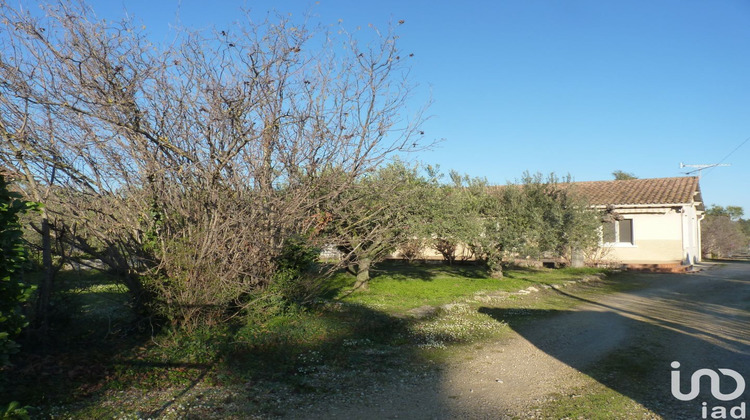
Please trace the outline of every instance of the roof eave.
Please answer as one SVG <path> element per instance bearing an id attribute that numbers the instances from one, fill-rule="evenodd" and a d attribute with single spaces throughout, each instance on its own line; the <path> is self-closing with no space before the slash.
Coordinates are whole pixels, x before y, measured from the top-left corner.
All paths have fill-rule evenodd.
<path id="1" fill-rule="evenodd" d="M 616 208 L 658 208 L 686 207 L 694 206 L 697 207 L 701 207 L 703 203 L 699 202 L 694 202 L 690 203 L 658 203 L 640 204 L 634 203 L 612 204 L 594 204 L 590 206 L 599 209 L 605 209 L 610 206 L 614 206 Z"/>

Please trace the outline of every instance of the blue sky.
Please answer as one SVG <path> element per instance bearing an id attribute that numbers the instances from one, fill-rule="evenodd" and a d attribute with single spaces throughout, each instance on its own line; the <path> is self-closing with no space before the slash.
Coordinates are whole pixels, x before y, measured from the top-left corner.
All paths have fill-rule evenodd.
<path id="1" fill-rule="evenodd" d="M 101 17 L 119 18 L 126 9 L 142 21 L 157 40 L 165 35 L 178 14 L 184 25 L 201 28 L 226 25 L 237 18 L 239 7 L 249 8 L 261 20 L 271 8 L 301 17 L 308 10 L 324 25 L 342 20 L 350 28 L 372 24 L 383 27 L 390 21 L 406 20 L 400 31 L 403 50 L 414 53 L 412 77 L 419 85 L 417 101 L 433 100 L 424 129 L 429 139 L 445 139 L 437 147 L 416 157 L 421 161 L 504 184 L 520 177 L 524 171 L 572 175 L 578 181 L 613 179 L 611 173 L 618 168 L 642 178 L 681 176 L 688 169 L 679 169 L 680 162 L 691 164 L 729 163 L 733 166 L 704 170 L 701 185 L 706 204 L 741 205 L 750 217 L 750 104 L 750 2 L 743 0 L 640 0 L 618 1 L 583 0 L 547 1 L 533 0 L 452 2 L 399 0 L 357 1 L 209 1 L 187 0 L 117 1 L 89 1 Z"/>

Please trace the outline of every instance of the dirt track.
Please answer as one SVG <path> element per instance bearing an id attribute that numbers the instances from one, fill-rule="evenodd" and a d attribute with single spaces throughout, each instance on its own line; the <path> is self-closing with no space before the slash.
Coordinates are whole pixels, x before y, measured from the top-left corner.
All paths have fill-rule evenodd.
<path id="1" fill-rule="evenodd" d="M 448 361 L 442 368 L 411 380 L 400 380 L 382 387 L 375 387 L 365 395 L 336 401 L 323 401 L 302 411 L 287 413 L 290 417 L 309 418 L 379 418 L 436 419 L 463 418 L 478 419 L 547 417 L 546 413 L 534 409 L 549 400 L 577 392 L 596 382 L 627 396 L 661 418 L 700 418 L 701 402 L 721 403 L 705 392 L 693 401 L 683 402 L 672 397 L 670 390 L 671 361 L 680 361 L 684 389 L 688 387 L 687 377 L 700 368 L 729 368 L 741 373 L 750 386 L 750 263 L 732 263 L 695 274 L 677 275 L 644 275 L 639 277 L 648 286 L 635 292 L 613 294 L 594 302 L 579 298 L 564 289 L 558 291 L 582 301 L 574 310 L 557 313 L 536 312 L 529 315 L 545 315 L 542 319 L 511 326 L 514 332 L 510 339 L 483 345 Z M 606 371 L 612 359 L 625 360 L 626 370 Z M 501 309 L 479 308 L 499 321 L 505 317 Z M 747 389 L 744 395 L 731 403 L 750 402 Z M 597 413 L 590 413 L 590 418 L 597 418 Z"/>

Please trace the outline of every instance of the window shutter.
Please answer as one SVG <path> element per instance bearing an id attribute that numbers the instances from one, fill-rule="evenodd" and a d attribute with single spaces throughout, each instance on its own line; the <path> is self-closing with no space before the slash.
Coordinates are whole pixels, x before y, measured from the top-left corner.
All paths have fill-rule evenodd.
<path id="1" fill-rule="evenodd" d="M 618 221 L 619 225 L 619 242 L 624 243 L 633 243 L 633 232 L 632 219 L 625 219 Z"/>

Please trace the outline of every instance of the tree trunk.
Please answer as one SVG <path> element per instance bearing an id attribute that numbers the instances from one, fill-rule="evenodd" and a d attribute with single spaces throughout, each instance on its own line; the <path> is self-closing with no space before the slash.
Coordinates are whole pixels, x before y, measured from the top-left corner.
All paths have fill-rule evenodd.
<path id="1" fill-rule="evenodd" d="M 369 272 L 371 263 L 369 259 L 364 259 L 358 262 L 356 281 L 354 287 L 355 289 L 364 290 L 368 290 L 369 288 L 370 273 Z"/>
<path id="2" fill-rule="evenodd" d="M 578 268 L 584 267 L 585 265 L 585 260 L 583 252 L 579 249 L 575 248 L 573 248 L 571 252 L 571 267 Z"/>
<path id="3" fill-rule="evenodd" d="M 127 272 L 129 273 L 118 273 L 121 280 L 128 290 L 133 312 L 138 316 L 148 316 L 153 313 L 149 307 L 149 303 L 153 302 L 154 298 L 153 293 L 145 289 L 141 280 L 137 275 Z"/>
<path id="4" fill-rule="evenodd" d="M 42 238 L 42 259 L 44 275 L 38 287 L 38 294 L 36 306 L 35 322 L 43 338 L 46 334 L 49 327 L 49 311 L 52 289 L 54 278 L 54 271 L 52 259 L 52 246 L 51 231 L 48 218 L 45 210 L 42 210 L 41 232 Z"/>
<path id="5" fill-rule="evenodd" d="M 503 268 L 502 257 L 499 255 L 488 255 L 487 262 L 489 273 L 491 278 L 499 279 L 503 279 Z"/>

